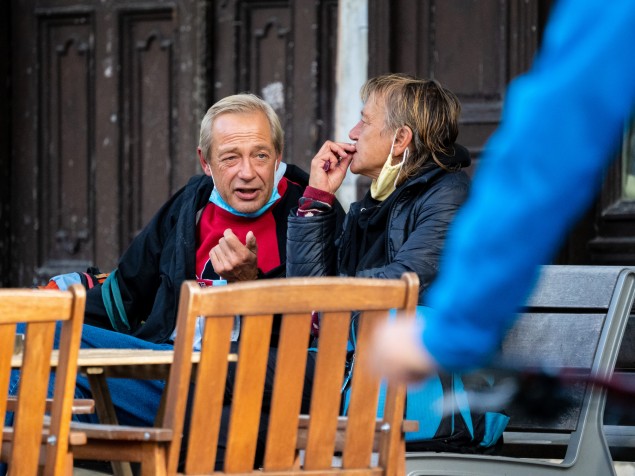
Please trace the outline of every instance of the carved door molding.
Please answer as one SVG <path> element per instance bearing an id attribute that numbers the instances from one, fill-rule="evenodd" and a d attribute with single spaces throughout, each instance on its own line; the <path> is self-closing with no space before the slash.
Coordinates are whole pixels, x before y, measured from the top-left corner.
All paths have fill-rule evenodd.
<path id="1" fill-rule="evenodd" d="M 11 2 L 12 140 L 11 167 L 10 266 L 11 282 L 22 285 L 35 284 L 61 272 L 82 271 L 88 266 L 97 265 L 108 271 L 133 237 L 164 201 L 196 171 L 197 126 L 200 120 L 204 91 L 199 57 L 205 43 L 197 24 L 206 17 L 198 8 L 203 3 L 190 0 L 169 3 L 160 1 L 86 0 L 78 3 L 65 0 L 27 0 Z"/>
<path id="2" fill-rule="evenodd" d="M 335 96 L 335 60 L 337 36 L 337 0 L 280 0 L 268 1 L 246 0 L 225 0 L 214 3 L 211 23 L 213 27 L 211 46 L 213 87 L 211 98 L 212 102 L 230 94 L 246 91 L 259 95 L 271 104 L 281 117 L 285 136 L 284 161 L 302 166 L 308 172 L 310 161 L 321 145 L 333 132 L 333 115 Z"/>

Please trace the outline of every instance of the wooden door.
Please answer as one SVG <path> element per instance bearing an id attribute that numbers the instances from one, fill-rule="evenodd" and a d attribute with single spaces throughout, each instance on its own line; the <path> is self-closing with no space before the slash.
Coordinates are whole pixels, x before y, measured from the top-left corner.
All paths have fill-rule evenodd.
<path id="1" fill-rule="evenodd" d="M 485 142 L 498 125 L 505 91 L 509 81 L 529 68 L 537 47 L 551 2 L 547 0 L 506 1 L 456 0 L 397 0 L 389 2 L 384 0 L 369 0 L 369 76 L 390 72 L 403 72 L 436 79 L 457 94 L 462 104 L 459 139 L 471 152 L 476 164 Z"/>
<path id="2" fill-rule="evenodd" d="M 11 110 L 10 95 L 10 63 L 8 59 L 10 55 L 10 7 L 9 2 L 0 2 L 0 99 L 0 146 L 0 287 L 9 282 L 10 264 L 10 252 L 9 248 L 10 222 L 9 218 L 11 193 L 10 184 L 10 160 L 11 151 L 10 132 L 11 124 L 9 119 Z"/>
<path id="3" fill-rule="evenodd" d="M 282 117 L 286 136 L 285 161 L 307 167 L 318 146 L 332 134 L 337 16 L 337 0 L 227 0 L 216 2 L 148 0 L 17 0 L 2 4 L 3 22 L 12 26 L 1 31 L 0 48 L 7 52 L 8 66 L 0 70 L 10 87 L 11 99 L 0 108 L 0 122 L 12 125 L 10 135 L 0 151 L 10 159 L 0 166 L 2 208 L 0 215 L 1 285 L 28 285 L 41 283 L 54 274 L 97 266 L 109 272 L 127 245 L 166 199 L 198 171 L 196 151 L 200 121 L 210 104 L 227 95 L 243 91 L 255 92 L 273 104 Z"/>
<path id="4" fill-rule="evenodd" d="M 81 271 L 93 264 L 108 272 L 131 239 L 165 200 L 197 170 L 196 144 L 205 93 L 199 59 L 205 40 L 201 33 L 205 17 L 205 3 L 192 0 L 169 2 L 158 0 L 17 0 L 11 2 L 11 142 L 9 239 L 3 241 L 10 247 L 8 282 L 14 285 L 36 284 L 60 272 Z"/>
<path id="5" fill-rule="evenodd" d="M 477 167 L 480 154 L 488 138 L 498 125 L 506 88 L 511 79 L 529 69 L 539 45 L 551 8 L 555 2 L 551 0 L 393 0 L 369 0 L 369 76 L 387 72 L 404 72 L 438 79 L 458 95 L 463 105 L 460 126 L 459 141 L 469 148 L 474 159 L 472 169 Z M 626 127 L 622 147 L 615 152 L 615 161 L 604 178 L 601 194 L 571 232 L 555 260 L 559 264 L 635 265 L 635 122 Z M 358 193 L 364 192 L 369 182 L 363 182 Z M 603 178 L 598 177 L 598 188 Z"/>
<path id="6" fill-rule="evenodd" d="M 337 36 L 337 0 L 280 0 L 275 1 L 227 0 L 220 2 L 214 2 L 211 41 L 213 89 L 211 96 L 214 101 L 227 95 L 247 90 L 262 97 L 271 104 L 281 117 L 285 134 L 284 161 L 302 166 L 308 172 L 310 161 L 321 144 L 332 134 L 335 93 L 335 59 Z"/>

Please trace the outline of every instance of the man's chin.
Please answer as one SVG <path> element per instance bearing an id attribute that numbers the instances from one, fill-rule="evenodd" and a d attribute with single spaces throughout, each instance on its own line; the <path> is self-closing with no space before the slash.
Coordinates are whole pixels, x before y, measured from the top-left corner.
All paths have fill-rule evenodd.
<path id="1" fill-rule="evenodd" d="M 248 214 L 253 213 L 261 209 L 263 205 L 262 204 L 249 201 L 238 201 L 230 205 L 237 211 L 241 213 Z"/>

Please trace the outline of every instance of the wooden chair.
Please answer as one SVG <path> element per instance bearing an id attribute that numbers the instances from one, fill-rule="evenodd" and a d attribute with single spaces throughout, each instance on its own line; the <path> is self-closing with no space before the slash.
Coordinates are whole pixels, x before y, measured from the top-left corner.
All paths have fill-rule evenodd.
<path id="1" fill-rule="evenodd" d="M 81 285 L 74 285 L 67 291 L 49 291 L 21 289 L 0 289 L 0 418 L 4 421 L 7 410 L 14 411 L 13 427 L 4 427 L 0 459 L 9 463 L 11 475 L 38 475 L 38 466 L 43 464 L 45 475 L 72 475 L 73 458 L 68 444 L 80 445 L 85 439 L 84 435 L 70 432 L 69 428 L 73 405 L 78 353 L 84 314 L 85 290 Z M 26 323 L 26 327 L 17 399 L 7 399 L 17 323 Z M 47 394 L 56 322 L 61 322 L 61 336 L 53 399 L 47 407 Z M 43 429 L 46 408 L 50 408 L 50 424 L 47 429 Z"/>
<path id="2" fill-rule="evenodd" d="M 367 339 L 374 325 L 386 317 L 390 308 L 414 311 L 418 296 L 418 278 L 411 273 L 398 280 L 335 278 L 300 278 L 258 281 L 203 289 L 195 282 L 183 283 L 179 306 L 174 358 L 164 396 L 163 409 L 154 427 L 73 423 L 73 428 L 85 432 L 88 443 L 73 450 L 76 459 L 140 462 L 142 476 L 175 474 L 178 466 L 186 405 L 191 381 L 192 344 L 197 316 L 206 316 L 204 342 L 196 372 L 196 385 L 187 453 L 186 474 L 208 474 L 213 471 L 228 362 L 235 361 L 236 356 L 230 353 L 230 337 L 235 315 L 242 315 L 241 336 L 226 463 L 226 472 L 252 472 L 273 314 L 284 314 L 278 353 L 277 381 L 272 402 L 265 471 L 297 471 L 297 441 L 306 441 L 305 469 L 317 470 L 330 468 L 334 452 L 342 450 L 344 469 L 369 468 L 373 447 L 379 451 L 379 466 L 373 473 L 403 474 L 404 452 L 402 428 L 405 389 L 394 387 L 388 389 L 383 420 L 376 419 L 379 380 L 364 368 L 368 357 Z M 362 311 L 355 378 L 345 441 L 335 441 L 347 424 L 338 414 L 351 309 Z M 312 310 L 323 311 L 322 325 L 311 416 L 299 417 L 301 392 L 308 345 Z"/>
<path id="3" fill-rule="evenodd" d="M 406 391 L 403 386 L 389 385 L 382 418 L 376 418 L 380 381 L 369 366 L 370 353 L 369 338 L 375 326 L 387 318 L 389 309 L 394 308 L 405 311 L 399 317 L 414 316 L 420 283 L 414 273 L 406 273 L 400 281 L 363 278 L 295 278 L 259 281 L 203 289 L 193 282 L 184 284 L 182 295 L 187 305 L 178 322 L 192 329 L 196 316 L 206 316 L 201 360 L 198 367 L 184 474 L 212 474 L 214 469 L 232 327 L 235 315 L 241 316 L 241 330 L 224 465 L 225 473 L 253 473 L 271 331 L 275 313 L 282 315 L 276 367 L 262 472 L 277 474 L 355 472 L 366 474 L 398 475 L 404 472 L 405 449 L 402 426 Z M 309 415 L 300 415 L 312 310 L 321 312 L 321 325 Z M 355 360 L 355 368 L 347 419 L 339 416 L 351 311 L 360 311 Z M 379 453 L 377 467 L 370 464 L 374 446 Z M 341 467 L 333 467 L 334 456 L 341 451 Z M 303 460 L 298 457 L 298 450 L 304 450 Z"/>

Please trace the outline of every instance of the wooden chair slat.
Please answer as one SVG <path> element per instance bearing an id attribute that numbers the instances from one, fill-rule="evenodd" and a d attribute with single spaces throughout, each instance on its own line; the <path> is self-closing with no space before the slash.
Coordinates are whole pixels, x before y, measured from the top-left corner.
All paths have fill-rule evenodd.
<path id="1" fill-rule="evenodd" d="M 226 472 L 239 472 L 251 469 L 256 451 L 262 401 L 269 351 L 269 345 L 273 315 L 255 315 L 253 316 L 242 316 L 242 324 L 235 381 L 233 386 L 232 399 L 232 405 L 227 442 L 225 468 Z"/>
<path id="2" fill-rule="evenodd" d="M 0 397 L 4 395 L 8 395 L 11 370 L 10 362 L 13 354 L 15 335 L 15 326 L 9 325 L 0 325 Z M 5 421 L 5 417 L 8 405 L 7 399 L 3 398 L 0 398 L 0 421 Z M 0 459 L 2 456 L 2 448 L 0 448 Z M 8 411 L 14 411 L 10 407 Z"/>
<path id="3" fill-rule="evenodd" d="M 355 377 L 352 383 L 350 403 L 348 409 L 348 425 L 346 433 L 346 441 L 343 456 L 343 468 L 357 468 L 369 465 L 371 454 L 373 449 L 374 429 L 376 422 L 376 416 L 365 410 L 369 400 L 377 402 L 380 383 L 378 376 L 372 370 L 369 360 L 371 356 L 369 350 L 365 347 L 370 344 L 370 338 L 376 326 L 380 320 L 385 320 L 388 312 L 382 311 L 369 311 L 364 313 L 358 327 L 358 338 L 359 342 L 357 349 L 359 356 L 355 362 Z"/>
<path id="4" fill-rule="evenodd" d="M 311 410 L 312 420 L 309 428 L 305 459 L 305 469 L 310 470 L 326 469 L 331 466 L 335 442 L 335 437 L 337 422 L 340 406 L 340 395 L 343 379 L 351 315 L 347 313 L 337 312 L 327 312 L 323 314 L 320 326 L 320 341 L 318 347 L 317 359 L 311 399 Z"/>
<path id="5" fill-rule="evenodd" d="M 288 314 L 283 317 L 278 348 L 276 368 L 276 379 L 274 384 L 269 421 L 269 428 L 264 463 L 264 467 L 267 471 L 272 470 L 291 469 L 294 463 L 298 428 L 296 422 L 301 410 L 302 396 L 304 379 L 298 377 L 304 375 L 307 358 L 307 344 L 310 335 L 311 313 L 302 314 Z M 287 376 L 296 378 L 283 378 Z"/>
<path id="6" fill-rule="evenodd" d="M 50 362 L 46 359 L 42 359 L 42 355 L 50 355 L 53 346 L 54 328 L 47 323 L 28 323 L 24 345 L 24 357 L 21 369 L 20 384 L 18 392 L 17 412 L 15 413 L 14 426 L 15 430 L 11 460 L 20 461 L 26 471 L 35 471 L 38 465 L 40 446 L 40 435 L 42 431 L 50 371 Z"/>
<path id="7" fill-rule="evenodd" d="M 405 452 L 405 440 L 402 427 L 405 410 L 406 387 L 402 384 L 388 385 L 385 401 L 383 421 L 380 437 L 379 465 L 386 468 L 386 475 L 393 476 L 405 474 L 405 459 L 401 457 Z M 410 291 L 405 298 L 405 305 L 397 311 L 396 319 L 414 319 L 418 298 L 418 277 L 412 273 L 406 273 L 401 277 L 407 284 Z M 417 291 L 412 292 L 413 288 Z"/>
<path id="8" fill-rule="evenodd" d="M 234 317 L 229 316 L 206 321 L 203 339 L 203 346 L 205 350 L 202 354 L 197 370 L 197 378 L 207 383 L 195 387 L 194 400 L 191 419 L 202 423 L 192 428 L 189 435 L 187 471 L 193 473 L 209 472 L 214 469 L 218 439 L 218 432 L 220 428 L 227 371 L 227 355 L 230 349 L 230 335 L 233 327 Z"/>

